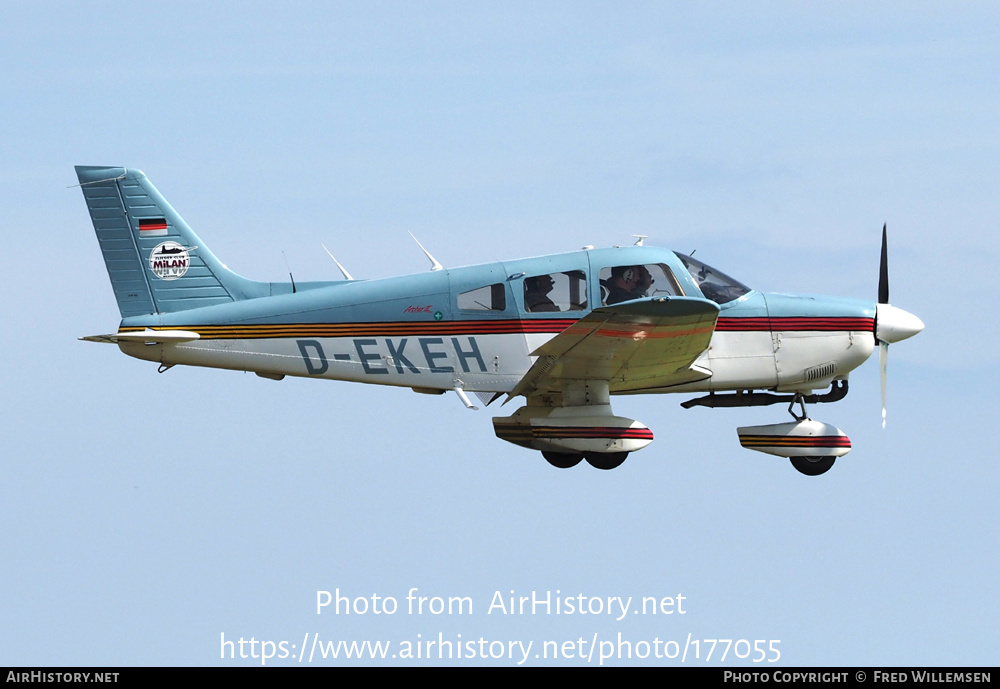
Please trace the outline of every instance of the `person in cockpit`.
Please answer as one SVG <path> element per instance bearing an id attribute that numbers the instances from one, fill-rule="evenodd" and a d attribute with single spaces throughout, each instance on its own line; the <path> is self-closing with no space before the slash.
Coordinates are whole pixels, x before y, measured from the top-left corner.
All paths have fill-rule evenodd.
<path id="1" fill-rule="evenodd" d="M 525 278 L 524 283 L 525 292 L 524 299 L 525 310 L 529 312 L 555 312 L 560 311 L 559 307 L 547 296 L 553 289 L 555 283 L 552 277 L 547 275 Z"/>
<path id="2" fill-rule="evenodd" d="M 653 282 L 653 278 L 647 268 L 641 265 L 634 266 L 616 266 L 611 269 L 611 275 L 604 285 L 608 292 L 605 303 L 609 305 L 646 297 L 647 293 Z"/>

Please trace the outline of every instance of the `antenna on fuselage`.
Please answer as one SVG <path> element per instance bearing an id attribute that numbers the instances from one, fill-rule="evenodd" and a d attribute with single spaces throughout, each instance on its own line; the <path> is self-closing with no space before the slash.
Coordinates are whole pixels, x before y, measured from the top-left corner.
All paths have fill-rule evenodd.
<path id="1" fill-rule="evenodd" d="M 350 273 L 346 270 L 325 246 L 326 245 L 320 244 L 324 249 L 337 266 L 346 280 L 354 280 Z"/>
<path id="2" fill-rule="evenodd" d="M 443 266 L 428 252 L 412 233 L 409 233 L 411 237 L 415 241 L 426 256 L 430 261 L 432 265 L 431 267 L 431 271 L 435 271 L 442 270 Z"/>
<path id="3" fill-rule="evenodd" d="M 287 258 L 284 251 L 282 251 L 283 258 L 286 264 L 286 268 L 288 269 L 291 282 L 292 289 L 292 293 L 296 293 L 296 288 L 294 280 Z"/>
<path id="4" fill-rule="evenodd" d="M 646 235 L 635 234 L 631 236 L 638 238 L 634 245 L 635 246 L 644 246 L 644 240 L 649 237 Z"/>

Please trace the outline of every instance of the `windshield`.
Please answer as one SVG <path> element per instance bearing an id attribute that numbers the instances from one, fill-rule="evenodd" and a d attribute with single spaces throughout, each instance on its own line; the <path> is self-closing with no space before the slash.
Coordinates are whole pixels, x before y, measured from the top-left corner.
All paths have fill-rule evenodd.
<path id="1" fill-rule="evenodd" d="M 719 304 L 724 304 L 739 298 L 750 291 L 750 288 L 719 271 L 689 256 L 675 252 L 701 290 L 705 297 Z"/>

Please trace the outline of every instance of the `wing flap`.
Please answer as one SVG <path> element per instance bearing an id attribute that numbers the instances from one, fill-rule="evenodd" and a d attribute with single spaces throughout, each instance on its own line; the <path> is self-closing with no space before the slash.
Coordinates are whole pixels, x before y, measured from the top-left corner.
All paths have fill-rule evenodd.
<path id="1" fill-rule="evenodd" d="M 690 382 L 710 376 L 711 372 L 692 364 L 707 347 L 714 331 L 720 308 L 712 301 L 689 297 L 645 299 L 596 309 L 533 352 L 538 358 L 511 393 L 511 397 L 561 389 L 562 380 L 609 380 L 609 392 L 625 392 Z"/>

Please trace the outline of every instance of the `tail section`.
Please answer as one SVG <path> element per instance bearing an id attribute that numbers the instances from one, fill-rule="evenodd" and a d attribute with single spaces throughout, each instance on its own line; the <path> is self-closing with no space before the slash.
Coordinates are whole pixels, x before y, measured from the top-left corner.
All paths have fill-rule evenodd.
<path id="1" fill-rule="evenodd" d="M 147 314 L 175 312 L 260 296 L 262 284 L 247 280 L 229 270 L 218 260 L 140 171 L 118 167 L 76 166 L 76 172 L 93 222 L 122 318 Z"/>

